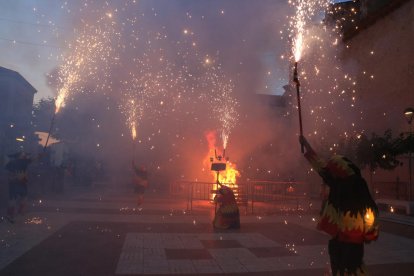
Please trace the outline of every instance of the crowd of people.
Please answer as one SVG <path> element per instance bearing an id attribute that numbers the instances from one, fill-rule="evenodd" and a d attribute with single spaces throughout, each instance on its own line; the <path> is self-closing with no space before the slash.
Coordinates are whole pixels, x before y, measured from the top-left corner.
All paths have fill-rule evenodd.
<path id="1" fill-rule="evenodd" d="M 14 224 L 17 215 L 23 215 L 27 210 L 27 205 L 28 197 L 33 198 L 40 198 L 50 194 L 63 194 L 65 189 L 65 185 L 80 186 L 90 186 L 94 182 L 98 181 L 106 175 L 105 169 L 101 162 L 94 160 L 87 160 L 84 158 L 68 158 L 58 164 L 53 161 L 48 151 L 44 151 L 39 154 L 32 155 L 24 151 L 17 151 L 6 156 L 4 164 L 0 174 L 1 179 L 7 183 L 6 187 L 2 187 L 3 191 L 7 192 L 7 200 L 6 213 L 2 217 Z"/>

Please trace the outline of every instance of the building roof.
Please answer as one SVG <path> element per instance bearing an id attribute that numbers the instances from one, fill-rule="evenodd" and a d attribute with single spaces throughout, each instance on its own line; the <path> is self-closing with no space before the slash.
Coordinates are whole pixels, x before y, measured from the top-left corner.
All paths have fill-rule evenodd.
<path id="1" fill-rule="evenodd" d="M 20 82 L 25 86 L 34 94 L 38 91 L 21 75 L 21 74 L 17 72 L 0 66 L 0 77 L 2 78 L 4 77 L 13 79 Z"/>
<path id="2" fill-rule="evenodd" d="M 409 2 L 411 0 L 355 0 L 343 2 L 333 4 L 327 14 L 325 19 L 329 22 L 335 22 L 340 25 L 343 33 L 343 40 L 346 41 L 351 39 L 365 29 L 375 24 L 377 21 L 391 13 L 405 3 Z"/>
<path id="3" fill-rule="evenodd" d="M 257 98 L 259 103 L 262 104 L 269 106 L 273 108 L 284 107 L 286 107 L 286 101 L 284 96 L 280 95 L 261 94 L 256 94 Z"/>

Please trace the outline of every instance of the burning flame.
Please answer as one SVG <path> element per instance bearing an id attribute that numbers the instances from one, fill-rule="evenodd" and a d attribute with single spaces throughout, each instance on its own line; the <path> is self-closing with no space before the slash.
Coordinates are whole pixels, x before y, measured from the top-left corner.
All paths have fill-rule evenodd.
<path id="1" fill-rule="evenodd" d="M 219 173 L 219 182 L 225 184 L 231 188 L 236 188 L 237 186 L 236 181 L 238 176 L 239 178 L 240 176 L 240 172 L 237 170 L 236 165 L 228 161 L 226 163 L 226 170 Z M 213 174 L 216 178 L 216 174 L 214 171 Z"/>
<path id="2" fill-rule="evenodd" d="M 136 123 L 134 122 L 136 121 L 132 122 L 131 127 L 131 132 L 133 140 L 135 140 L 137 136 Z"/>
<path id="3" fill-rule="evenodd" d="M 240 177 L 240 173 L 237 169 L 236 164 L 232 163 L 228 161 L 223 157 L 221 157 L 221 160 L 217 160 L 220 154 L 216 149 L 216 131 L 210 131 L 206 133 L 206 138 L 208 142 L 208 146 L 209 148 L 208 153 L 203 163 L 204 167 L 208 167 L 208 169 L 211 173 L 212 179 L 214 183 L 218 181 L 218 182 L 227 186 L 233 189 L 239 187 L 236 183 L 238 177 Z M 217 175 L 217 171 L 210 171 L 211 161 L 215 163 L 226 163 L 226 170 L 220 171 Z M 214 184 L 213 187 L 214 190 L 218 189 L 218 185 Z M 214 199 L 214 194 L 212 194 L 210 199 Z M 235 193 L 235 194 L 237 198 L 237 194 Z"/>

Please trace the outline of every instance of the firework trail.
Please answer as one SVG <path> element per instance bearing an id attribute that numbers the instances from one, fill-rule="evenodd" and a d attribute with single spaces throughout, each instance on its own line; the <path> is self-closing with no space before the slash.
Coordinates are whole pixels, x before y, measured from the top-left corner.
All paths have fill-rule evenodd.
<path id="1" fill-rule="evenodd" d="M 311 1 L 296 0 L 289 3 L 294 6 L 295 12 L 290 21 L 289 34 L 292 44 L 291 52 L 294 63 L 301 61 L 301 69 L 299 74 L 302 89 L 307 95 L 302 98 L 304 102 L 304 113 L 312 119 L 308 121 L 307 136 L 318 136 L 328 147 L 333 152 L 338 145 L 338 139 L 348 138 L 352 135 L 359 136 L 361 132 L 357 127 L 358 119 L 362 120 L 362 111 L 358 111 L 356 100 L 356 80 L 351 73 L 346 71 L 337 55 L 339 50 L 338 46 L 341 35 L 336 27 L 321 21 L 323 13 L 330 10 L 332 2 L 327 0 Z M 293 95 L 290 93 L 290 105 L 297 108 Z M 306 55 L 306 59 L 302 58 Z"/>
<path id="2" fill-rule="evenodd" d="M 293 38 L 292 48 L 292 52 L 294 57 L 294 61 L 297 62 L 301 59 L 303 52 L 307 45 L 305 45 L 307 39 L 308 29 L 312 24 L 313 19 L 318 13 L 327 9 L 331 1 L 327 0 L 295 0 L 290 2 L 295 8 L 295 14 L 290 23 L 291 35 Z"/>
<path id="3" fill-rule="evenodd" d="M 66 55 L 62 56 L 63 64 L 59 69 L 58 75 L 59 87 L 57 96 L 55 102 L 55 113 L 59 112 L 61 108 L 65 106 L 67 100 L 70 96 L 80 92 L 88 85 L 87 89 L 91 89 L 90 85 L 94 83 L 95 89 L 108 89 L 109 72 L 110 65 L 114 64 L 116 59 L 116 52 L 112 45 L 117 34 L 116 29 L 116 23 L 112 18 L 112 14 L 108 13 L 104 13 L 94 24 L 83 22 L 83 26 L 75 32 L 75 40 L 68 45 L 69 49 Z"/>

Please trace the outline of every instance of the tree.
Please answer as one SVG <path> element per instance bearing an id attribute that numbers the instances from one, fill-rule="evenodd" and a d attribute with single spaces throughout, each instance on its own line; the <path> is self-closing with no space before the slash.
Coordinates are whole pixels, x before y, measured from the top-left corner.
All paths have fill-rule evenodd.
<path id="1" fill-rule="evenodd" d="M 389 129 L 385 131 L 383 136 L 380 136 L 374 133 L 373 132 L 370 140 L 366 139 L 362 139 L 357 148 L 357 158 L 359 163 L 363 166 L 369 166 L 370 171 L 375 171 L 378 167 L 385 170 L 392 170 L 397 167 L 401 163 L 397 160 L 398 152 L 396 147 L 397 139 L 393 139 L 392 135 L 392 131 Z"/>
<path id="2" fill-rule="evenodd" d="M 53 98 L 42 98 L 39 102 L 34 105 L 33 110 L 33 126 L 37 132 L 38 131 L 48 132 L 50 127 L 52 117 L 54 113 L 55 107 Z"/>
<path id="3" fill-rule="evenodd" d="M 407 154 L 411 152 L 412 154 L 414 151 L 414 137 L 413 133 L 401 133 L 397 139 L 396 142 L 396 150 L 398 155 L 400 155 Z"/>
<path id="4" fill-rule="evenodd" d="M 401 138 L 396 139 L 392 137 L 392 131 L 389 129 L 385 131 L 383 137 L 375 133 L 372 133 L 370 138 L 363 134 L 359 138 L 353 137 L 339 141 L 337 151 L 346 156 L 358 165 L 361 169 L 368 168 L 370 172 L 370 182 L 372 183 L 373 172 L 378 169 L 392 170 L 402 163 L 397 158 L 403 148 L 397 145 L 402 145 Z"/>

